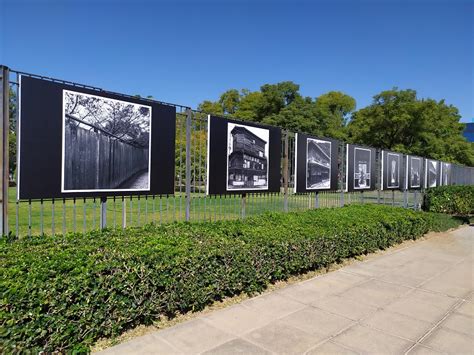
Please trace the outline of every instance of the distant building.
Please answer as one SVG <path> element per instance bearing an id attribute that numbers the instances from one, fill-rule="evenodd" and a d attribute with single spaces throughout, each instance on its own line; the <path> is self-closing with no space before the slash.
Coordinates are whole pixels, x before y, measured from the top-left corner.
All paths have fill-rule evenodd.
<path id="1" fill-rule="evenodd" d="M 228 188 L 242 189 L 243 188 L 263 188 L 267 187 L 267 173 L 268 163 L 265 154 L 265 147 L 267 142 L 243 127 L 236 126 L 231 132 L 233 143 L 233 148 L 228 159 L 229 163 L 228 174 Z"/>
<path id="2" fill-rule="evenodd" d="M 472 123 L 466 123 L 464 132 L 463 133 L 464 137 L 470 142 L 474 142 L 474 122 L 470 122 Z"/>

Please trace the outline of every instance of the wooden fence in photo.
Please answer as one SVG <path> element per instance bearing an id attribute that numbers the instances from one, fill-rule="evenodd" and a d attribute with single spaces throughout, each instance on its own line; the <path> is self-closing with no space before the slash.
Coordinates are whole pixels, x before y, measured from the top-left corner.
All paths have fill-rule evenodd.
<path id="1" fill-rule="evenodd" d="M 148 169 L 148 149 L 136 147 L 97 130 L 90 130 L 68 124 L 66 124 L 65 133 L 64 186 L 65 190 L 104 189 L 110 189 L 117 188 L 138 173 Z"/>

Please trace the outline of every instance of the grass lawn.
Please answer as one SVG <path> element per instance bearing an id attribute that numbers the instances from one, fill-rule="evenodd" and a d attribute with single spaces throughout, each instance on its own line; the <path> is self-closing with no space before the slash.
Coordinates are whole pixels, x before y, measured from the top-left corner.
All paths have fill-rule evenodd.
<path id="1" fill-rule="evenodd" d="M 43 201 L 42 205 L 39 201 L 16 201 L 16 188 L 12 187 L 9 191 L 9 224 L 11 232 L 22 236 L 41 234 L 59 234 L 73 232 L 86 232 L 100 227 L 100 199 L 90 199 L 68 200 Z M 149 223 L 166 223 L 184 220 L 186 204 L 184 192 L 178 192 L 173 196 L 156 196 L 125 198 L 122 203 L 122 198 L 110 198 L 107 203 L 107 225 L 111 228 L 121 228 L 123 219 L 123 210 L 125 205 L 125 217 L 127 226 L 139 226 Z M 242 199 L 240 195 L 215 196 L 207 196 L 202 193 L 192 193 L 190 213 L 191 220 L 216 220 L 240 218 L 242 214 Z M 258 214 L 268 211 L 284 211 L 284 194 L 273 194 L 247 194 L 245 206 L 245 215 L 249 216 Z M 315 194 L 297 194 L 290 193 L 288 197 L 288 211 L 302 211 L 316 206 Z M 318 198 L 319 207 L 340 207 L 341 192 L 320 192 Z M 362 201 L 360 193 L 344 193 L 344 204 L 358 203 Z M 366 191 L 363 195 L 364 202 L 377 202 L 377 191 Z M 391 192 L 381 191 L 381 203 L 392 204 L 392 197 Z M 403 193 L 395 192 L 395 204 L 399 205 L 403 204 Z M 409 203 L 413 204 L 413 194 L 409 195 Z"/>

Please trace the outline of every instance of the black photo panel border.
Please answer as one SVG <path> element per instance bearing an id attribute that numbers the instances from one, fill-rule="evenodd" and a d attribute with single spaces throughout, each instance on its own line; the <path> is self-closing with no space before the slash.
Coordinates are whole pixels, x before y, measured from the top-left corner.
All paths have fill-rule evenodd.
<path id="1" fill-rule="evenodd" d="M 318 137 L 302 133 L 296 133 L 295 140 L 295 184 L 294 188 L 295 192 L 300 193 L 322 191 L 336 191 L 338 188 L 338 167 L 339 141 L 334 139 L 322 137 Z M 316 167 L 320 167 L 324 170 L 329 168 L 328 179 L 329 186 L 325 187 L 321 186 L 309 187 L 307 183 L 308 179 L 308 149 L 310 142 L 318 141 L 330 144 L 330 158 L 329 165 L 315 163 Z M 321 152 L 324 156 L 328 152 Z"/>
<path id="2" fill-rule="evenodd" d="M 20 80 L 19 141 L 18 164 L 18 198 L 22 200 L 32 199 L 99 197 L 150 194 L 174 194 L 175 148 L 175 134 L 176 108 L 170 105 L 166 105 L 155 102 L 104 91 L 90 89 L 74 85 L 21 75 Z M 63 160 L 63 94 L 65 90 L 74 92 L 138 105 L 151 107 L 151 127 L 150 164 L 148 189 L 130 190 L 115 189 L 106 191 L 102 189 L 98 191 L 94 190 L 67 192 L 62 188 Z"/>
<path id="3" fill-rule="evenodd" d="M 376 149 L 369 147 L 360 145 L 346 144 L 346 190 L 350 192 L 356 191 L 360 191 L 375 190 L 376 186 L 376 159 L 375 157 L 376 153 Z M 355 178 L 355 155 L 364 159 L 365 164 L 369 164 L 370 177 L 369 184 L 366 186 L 360 187 L 356 185 Z"/>
<path id="4" fill-rule="evenodd" d="M 404 190 L 405 186 L 405 168 L 406 168 L 404 154 L 386 150 L 382 150 L 381 170 L 382 172 L 381 178 L 383 183 L 380 185 L 382 190 Z M 398 163 L 398 168 L 394 175 L 392 175 L 391 167 L 391 163 L 394 158 Z M 391 183 L 393 179 L 395 179 L 395 183 Z"/>
<path id="5" fill-rule="evenodd" d="M 217 195 L 234 194 L 280 192 L 281 144 L 281 132 L 280 128 L 245 121 L 241 121 L 212 115 L 208 115 L 208 146 L 207 157 L 208 161 L 207 176 L 207 184 L 206 191 L 208 195 Z M 238 170 L 235 166 L 230 169 L 228 167 L 229 160 L 233 159 L 236 165 L 240 159 L 237 155 L 232 155 L 228 142 L 229 131 L 227 127 L 235 127 L 239 127 L 243 126 L 240 133 L 236 131 L 233 135 L 245 138 L 251 139 L 257 150 L 248 152 L 242 151 L 242 159 L 244 159 L 244 152 L 247 158 L 242 163 L 242 171 L 238 174 L 234 172 Z M 248 182 L 251 176 L 244 175 L 251 172 L 247 169 L 260 168 L 266 167 L 267 176 L 267 188 L 252 188 L 244 185 L 256 183 L 256 186 L 264 181 L 265 177 L 260 180 L 257 176 L 257 180 L 252 183 Z M 265 144 L 268 144 L 268 157 L 265 157 Z M 229 188 L 230 180 L 237 187 L 233 188 Z M 266 136 L 266 131 L 268 131 L 268 142 L 265 142 Z M 255 134 L 260 132 L 264 134 L 261 137 Z M 241 183 L 242 187 L 238 187 Z"/>

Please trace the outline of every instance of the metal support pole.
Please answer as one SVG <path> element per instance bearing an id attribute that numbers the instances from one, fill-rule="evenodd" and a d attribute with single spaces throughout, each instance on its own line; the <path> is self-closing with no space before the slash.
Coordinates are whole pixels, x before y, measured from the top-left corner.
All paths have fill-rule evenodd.
<path id="1" fill-rule="evenodd" d="M 403 207 L 406 208 L 408 207 L 408 193 L 407 189 L 404 189 L 404 196 Z"/>
<path id="2" fill-rule="evenodd" d="M 288 212 L 288 183 L 289 175 L 288 170 L 289 156 L 288 158 L 289 152 L 289 143 L 288 130 L 283 133 L 285 134 L 284 143 L 284 150 L 283 173 L 284 195 L 284 212 Z"/>
<path id="3" fill-rule="evenodd" d="M 127 225 L 126 216 L 126 204 L 125 199 L 122 195 L 122 229 L 125 229 Z"/>
<path id="4" fill-rule="evenodd" d="M 417 190 L 415 190 L 414 193 L 414 210 L 417 210 L 418 208 L 418 197 Z"/>
<path id="5" fill-rule="evenodd" d="M 344 195 L 345 189 L 344 182 L 345 170 L 345 169 L 349 168 L 345 165 L 345 145 L 343 144 L 339 146 L 341 151 L 340 156 L 340 166 L 339 170 L 340 178 L 340 186 L 341 190 L 340 197 L 340 207 L 343 207 L 345 203 L 344 200 Z M 347 180 L 345 183 L 348 184 Z"/>
<path id="6" fill-rule="evenodd" d="M 185 197 L 186 201 L 185 214 L 185 220 L 188 221 L 190 220 L 190 214 L 191 192 L 191 133 L 192 117 L 192 113 L 191 109 L 187 108 L 186 111 L 186 143 L 185 178 Z"/>
<path id="7" fill-rule="evenodd" d="M 364 204 L 364 191 L 361 191 L 361 195 L 360 193 L 361 199 L 361 203 Z"/>
<path id="8" fill-rule="evenodd" d="M 314 200 L 315 205 L 314 205 L 316 209 L 319 208 L 319 193 L 317 190 L 315 193 L 315 202 Z"/>
<path id="9" fill-rule="evenodd" d="M 383 182 L 383 173 L 381 167 L 381 156 L 382 152 L 378 149 L 376 151 L 377 162 L 376 160 L 377 184 L 376 183 L 377 188 L 377 204 L 380 204 L 381 196 L 381 190 Z"/>
<path id="10" fill-rule="evenodd" d="M 107 226 L 107 197 L 101 197 L 100 202 L 100 229 L 102 230 L 106 228 Z"/>
<path id="11" fill-rule="evenodd" d="M 9 231 L 8 224 L 8 198 L 9 176 L 9 144 L 8 140 L 9 136 L 9 68 L 5 66 L 0 66 L 1 77 L 0 90 L 0 117 L 1 121 L 0 126 L 0 135 L 1 139 L 0 150 L 0 163 L 1 167 L 0 180 L 0 235 L 8 235 Z"/>
<path id="12" fill-rule="evenodd" d="M 392 188 L 392 207 L 396 206 L 395 205 L 395 192 Z"/>
<path id="13" fill-rule="evenodd" d="M 241 215 L 242 219 L 244 219 L 246 214 L 246 194 L 244 193 L 242 194 L 241 203 L 242 201 L 241 206 Z"/>

